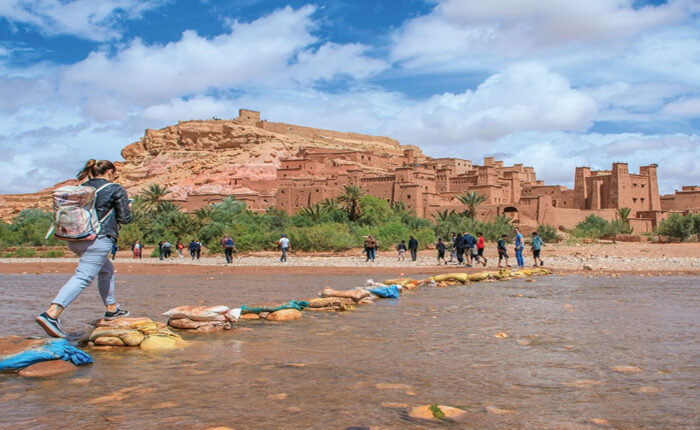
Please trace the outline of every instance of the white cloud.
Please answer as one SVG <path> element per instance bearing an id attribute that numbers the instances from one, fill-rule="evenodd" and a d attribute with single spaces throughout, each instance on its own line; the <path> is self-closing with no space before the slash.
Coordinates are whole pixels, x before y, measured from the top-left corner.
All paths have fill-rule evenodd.
<path id="1" fill-rule="evenodd" d="M 668 104 L 663 108 L 663 113 L 671 115 L 687 117 L 700 117 L 700 97 L 696 97 L 692 98 L 688 98 L 680 100 Z"/>
<path id="2" fill-rule="evenodd" d="M 629 39 L 660 26 L 691 20 L 696 7 L 691 0 L 671 1 L 667 4 L 636 9 L 632 7 L 633 0 L 589 0 L 584 3 L 555 0 L 523 0 L 515 2 L 508 0 L 495 0 L 484 2 L 465 0 L 441 0 L 430 14 L 415 18 L 405 23 L 394 35 L 393 60 L 403 62 L 406 67 L 479 67 L 490 67 L 492 63 L 521 59 L 537 55 L 546 57 L 556 54 L 572 55 L 571 50 L 580 51 L 582 47 L 604 45 L 608 49 L 615 46 L 622 48 L 626 47 Z"/>
<path id="3" fill-rule="evenodd" d="M 125 20 L 139 19 L 144 12 L 160 7 L 169 0 L 29 0 L 5 0 L 0 3 L 0 17 L 7 19 L 11 23 L 28 25 L 36 28 L 42 33 L 49 36 L 60 35 L 70 35 L 90 40 L 103 41 L 120 38 L 119 26 Z"/>
<path id="4" fill-rule="evenodd" d="M 561 130 L 582 130 L 590 126 L 596 112 L 596 105 L 593 99 L 579 91 L 572 89 L 566 79 L 536 63 L 515 64 L 498 74 L 492 75 L 474 91 L 467 91 L 461 94 L 446 94 L 434 96 L 423 103 L 408 103 L 397 116 L 397 120 L 389 129 L 392 135 L 400 138 L 406 143 L 421 145 L 425 142 L 440 142 L 444 145 L 471 142 L 483 142 L 479 145 L 488 146 L 488 142 L 516 132 L 532 130 L 542 131 Z"/>

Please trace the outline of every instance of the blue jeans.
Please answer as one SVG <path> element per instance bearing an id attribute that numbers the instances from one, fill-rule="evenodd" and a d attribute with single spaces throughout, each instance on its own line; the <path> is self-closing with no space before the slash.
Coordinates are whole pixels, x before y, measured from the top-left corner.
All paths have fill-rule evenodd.
<path id="1" fill-rule="evenodd" d="M 112 238 L 101 236 L 91 241 L 82 241 L 68 242 L 68 248 L 74 253 L 80 257 L 77 268 L 73 276 L 61 289 L 52 303 L 66 308 L 83 290 L 93 282 L 96 277 L 98 278 L 98 290 L 105 307 L 116 303 L 114 296 L 115 289 L 114 276 L 114 268 L 108 257 L 113 245 Z"/>
<path id="2" fill-rule="evenodd" d="M 287 247 L 283 247 L 281 248 L 282 254 L 280 261 L 287 261 L 287 252 L 288 248 Z"/>
<path id="3" fill-rule="evenodd" d="M 375 248 L 368 248 L 367 251 L 367 260 L 371 260 L 374 261 L 376 256 L 376 252 Z"/>
<path id="4" fill-rule="evenodd" d="M 523 250 L 524 249 L 520 248 L 515 250 L 515 253 L 517 264 L 520 267 L 524 267 L 524 259 L 522 254 Z"/>

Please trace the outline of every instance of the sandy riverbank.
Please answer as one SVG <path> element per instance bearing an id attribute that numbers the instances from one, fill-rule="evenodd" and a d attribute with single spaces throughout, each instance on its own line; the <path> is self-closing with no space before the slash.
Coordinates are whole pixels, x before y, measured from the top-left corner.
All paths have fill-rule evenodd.
<path id="1" fill-rule="evenodd" d="M 380 252 L 375 262 L 366 262 L 360 250 L 353 250 L 341 254 L 323 253 L 305 253 L 291 254 L 287 263 L 279 262 L 277 253 L 265 252 L 237 255 L 231 265 L 226 265 L 223 256 L 219 255 L 203 257 L 194 261 L 187 257 L 180 259 L 176 258 L 166 261 L 150 258 L 135 260 L 127 258 L 128 252 L 120 252 L 115 261 L 116 270 L 121 273 L 178 275 L 183 274 L 218 274 L 233 273 L 246 274 L 309 273 L 349 274 L 364 273 L 397 273 L 411 274 L 431 272 L 439 273 L 466 269 L 455 264 L 436 265 L 435 250 L 420 250 L 417 261 L 398 262 L 394 252 Z M 556 244 L 546 246 L 542 254 L 546 267 L 559 273 L 614 274 L 631 273 L 649 275 L 700 275 L 700 243 L 681 243 L 665 244 L 643 243 L 597 243 L 593 244 L 573 245 Z M 0 273 L 72 273 L 78 258 L 57 258 L 51 259 L 29 258 L 0 258 Z M 496 270 L 497 259 L 494 247 L 489 247 L 485 254 L 489 260 L 486 269 Z M 525 252 L 526 267 L 532 265 L 531 255 Z M 477 271 L 485 269 L 480 265 L 468 271 Z M 512 251 L 510 264 L 516 263 Z M 594 270 L 584 270 L 584 266 L 589 266 Z"/>

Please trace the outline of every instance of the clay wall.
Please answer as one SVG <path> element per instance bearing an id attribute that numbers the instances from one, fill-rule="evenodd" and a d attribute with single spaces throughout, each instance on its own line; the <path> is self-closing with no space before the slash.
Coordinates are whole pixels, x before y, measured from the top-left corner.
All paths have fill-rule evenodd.
<path id="1" fill-rule="evenodd" d="M 665 211 L 690 212 L 700 212 L 700 187 L 690 186 L 684 186 L 681 191 L 675 191 L 675 193 L 671 195 L 666 195 L 660 198 L 661 209 Z"/>

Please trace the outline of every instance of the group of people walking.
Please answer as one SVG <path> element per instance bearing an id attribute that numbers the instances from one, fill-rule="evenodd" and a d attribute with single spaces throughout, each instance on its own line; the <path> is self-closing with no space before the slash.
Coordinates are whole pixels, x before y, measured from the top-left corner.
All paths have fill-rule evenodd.
<path id="1" fill-rule="evenodd" d="M 440 237 L 435 245 L 438 264 L 447 264 L 455 262 L 460 265 L 464 264 L 467 268 L 479 264 L 485 267 L 488 260 L 484 254 L 486 242 L 482 232 L 477 232 L 475 237 L 467 232 L 456 233 L 452 232 L 450 241 L 446 242 Z M 408 245 L 403 240 L 397 245 L 398 261 L 404 261 L 407 248 L 411 251 L 412 261 L 416 261 L 418 246 L 418 241 L 411 235 Z M 512 267 L 509 263 L 509 256 L 507 250 L 507 243 L 508 235 L 503 234 L 497 243 L 497 250 L 499 259 L 496 267 Z M 514 248 L 517 268 L 523 268 L 525 264 L 523 256 L 523 251 L 525 246 L 524 237 L 516 227 Z M 535 266 L 543 266 L 543 262 L 540 256 L 543 241 L 536 231 L 532 233 L 531 249 Z M 446 260 L 446 252 L 450 250 L 450 260 Z"/>

